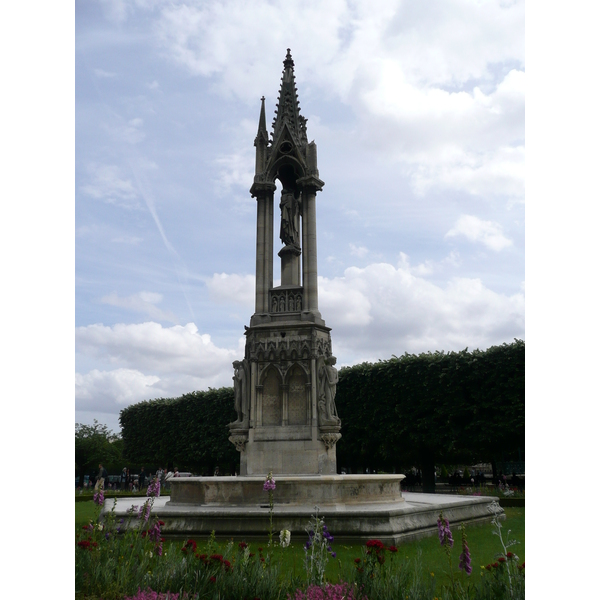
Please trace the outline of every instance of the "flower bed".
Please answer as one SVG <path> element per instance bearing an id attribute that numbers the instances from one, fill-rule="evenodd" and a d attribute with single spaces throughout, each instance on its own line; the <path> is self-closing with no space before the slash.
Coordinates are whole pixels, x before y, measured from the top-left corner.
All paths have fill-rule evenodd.
<path id="1" fill-rule="evenodd" d="M 79 598 L 102 598 L 106 600 L 198 600 L 206 598 L 316 600 L 371 600 L 393 598 L 463 598 L 473 600 L 480 598 L 524 598 L 524 565 L 510 548 L 515 543 L 503 534 L 498 504 L 494 508 L 493 531 L 499 539 L 498 552 L 493 561 L 474 572 L 465 527 L 460 528 L 460 542 L 455 543 L 460 552 L 457 567 L 453 563 L 451 548 L 455 544 L 450 525 L 442 513 L 438 522 L 439 552 L 447 558 L 446 574 L 441 577 L 425 570 L 419 560 L 406 560 L 396 546 L 389 546 L 374 538 L 360 548 L 359 556 L 349 558 L 346 551 L 343 563 L 336 555 L 334 536 L 315 507 L 315 514 L 307 525 L 303 548 L 304 562 L 301 575 L 284 566 L 292 549 L 290 532 L 285 530 L 274 536 L 271 529 L 267 544 L 257 547 L 244 541 L 218 544 L 213 534 L 204 544 L 190 537 L 179 544 L 166 545 L 161 534 L 162 522 L 151 515 L 154 499 L 161 489 L 151 485 L 150 494 L 144 502 L 132 507 L 127 518 L 134 527 L 124 527 L 125 523 L 110 511 L 102 523 L 97 515 L 76 534 L 76 588 Z M 339 562 L 339 574 L 336 581 L 328 581 L 325 575 L 329 561 Z M 265 491 L 271 498 L 276 482 L 271 476 L 265 484 Z M 94 497 L 98 510 L 106 500 L 101 492 Z"/>

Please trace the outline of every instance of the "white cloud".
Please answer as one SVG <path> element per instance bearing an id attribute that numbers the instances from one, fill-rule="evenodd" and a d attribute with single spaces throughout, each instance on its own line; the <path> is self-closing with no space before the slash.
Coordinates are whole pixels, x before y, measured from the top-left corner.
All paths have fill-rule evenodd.
<path id="1" fill-rule="evenodd" d="M 212 387 L 231 386 L 232 368 L 230 364 L 210 378 L 196 377 L 178 373 L 173 373 L 160 377 L 153 375 L 147 375 L 136 369 L 119 368 L 111 370 L 102 371 L 94 369 L 85 374 L 76 373 L 75 386 L 76 405 L 78 413 L 90 412 L 97 415 L 99 412 L 117 414 L 123 407 L 145 400 L 149 400 L 157 398 L 174 398 L 193 391 L 206 389 Z"/>
<path id="2" fill-rule="evenodd" d="M 475 216 L 469 215 L 462 215 L 457 221 L 454 227 L 447 233 L 445 237 L 452 237 L 463 236 L 473 242 L 481 242 L 487 247 L 497 252 L 507 247 L 512 245 L 512 241 L 503 235 L 501 226 L 497 223 L 489 221 L 482 220 Z"/>
<path id="3" fill-rule="evenodd" d="M 130 179 L 124 179 L 118 166 L 102 164 L 91 163 L 88 165 L 89 181 L 87 184 L 80 186 L 80 190 L 85 194 L 93 198 L 128 209 L 139 209 L 138 193 Z"/>
<path id="4" fill-rule="evenodd" d="M 355 244 L 349 243 L 350 249 L 350 254 L 359 258 L 363 258 L 367 255 L 369 251 L 366 247 L 362 246 L 356 246 Z"/>
<path id="5" fill-rule="evenodd" d="M 104 70 L 97 68 L 95 70 L 94 68 L 94 73 L 97 77 L 102 78 L 112 78 L 116 77 L 116 73 L 104 71 Z"/>
<path id="6" fill-rule="evenodd" d="M 251 147 L 249 146 L 243 151 L 220 156 L 214 160 L 218 173 L 215 179 L 217 193 L 224 195 L 230 192 L 232 187 L 237 187 L 242 188 L 247 194 L 254 177 L 254 154 Z"/>
<path id="7" fill-rule="evenodd" d="M 228 368 L 237 355 L 236 351 L 220 348 L 214 345 L 209 334 L 200 334 L 193 322 L 183 326 L 178 325 L 166 328 L 154 321 L 138 324 L 118 324 L 111 326 L 96 324 L 76 328 L 76 347 L 78 353 L 100 359 L 112 364 L 140 370 L 145 373 L 168 375 L 174 373 L 178 373 L 200 378 L 212 378 L 224 368 Z"/>
<path id="8" fill-rule="evenodd" d="M 75 386 L 76 399 L 78 406 L 78 410 L 97 410 L 106 411 L 107 409 L 118 410 L 124 406 L 155 396 L 157 390 L 153 386 L 161 380 L 158 376 L 146 375 L 137 370 L 120 368 L 110 371 L 100 371 L 95 369 L 84 375 L 76 373 Z"/>
<path id="9" fill-rule="evenodd" d="M 231 385 L 232 361 L 243 354 L 243 345 L 234 350 L 216 347 L 208 334 L 200 334 L 194 323 L 166 328 L 155 322 L 139 324 L 118 324 L 110 327 L 99 324 L 76 328 L 76 349 L 79 357 L 108 365 L 105 369 L 95 368 L 86 373 L 76 373 L 76 398 L 77 410 L 90 411 L 118 412 L 123 406 L 146 399 L 161 397 L 175 397 L 191 391 Z"/>
<path id="10" fill-rule="evenodd" d="M 162 303 L 163 295 L 156 293 L 143 291 L 127 297 L 120 297 L 115 291 L 101 298 L 102 303 L 135 311 L 146 315 L 153 319 L 177 323 L 177 319 L 173 313 L 169 311 L 163 311 L 156 305 Z"/>
<path id="11" fill-rule="evenodd" d="M 281 69 L 284 48 L 290 45 L 298 65 L 297 78 L 303 89 L 318 88 L 319 93 L 337 97 L 353 107 L 360 124 L 357 135 L 368 146 L 403 164 L 416 192 L 423 193 L 431 187 L 459 190 L 482 196 L 503 195 L 522 200 L 524 195 L 524 2 L 447 0 L 424 3 L 390 2 L 376 4 L 365 2 L 284 0 L 272 2 L 230 0 L 198 4 L 174 3 L 163 6 L 157 26 L 165 52 L 192 72 L 211 79 L 214 88 L 224 95 L 236 95 L 246 103 L 273 88 L 273 73 Z M 252 27 L 272 32 L 267 38 L 246 35 Z M 232 182 L 237 183 L 238 169 L 233 156 Z"/>
<path id="12" fill-rule="evenodd" d="M 242 305 L 250 309 L 253 308 L 255 297 L 255 277 L 251 275 L 228 274 L 224 273 L 219 274 L 215 273 L 212 278 L 206 281 L 210 296 L 213 301 L 220 303 L 229 303 Z"/>
<path id="13" fill-rule="evenodd" d="M 510 296 L 497 293 L 485 287 L 479 279 L 453 278 L 442 288 L 415 274 L 408 264 L 397 266 L 381 263 L 361 268 L 351 267 L 344 272 L 344 276 L 331 279 L 319 278 L 319 308 L 332 330 L 335 352 L 346 364 L 364 360 L 375 360 L 397 354 L 441 350 L 457 350 L 468 346 L 483 348 L 524 336 L 524 296 L 521 292 Z"/>

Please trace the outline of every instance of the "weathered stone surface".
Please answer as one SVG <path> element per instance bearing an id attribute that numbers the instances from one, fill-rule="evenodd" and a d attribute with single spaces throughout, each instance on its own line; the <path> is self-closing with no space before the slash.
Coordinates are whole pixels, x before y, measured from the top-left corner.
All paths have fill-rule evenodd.
<path id="1" fill-rule="evenodd" d="M 237 420 L 230 424 L 230 439 L 240 453 L 240 475 L 275 473 L 316 475 L 337 473 L 335 445 L 340 438 L 341 423 L 335 409 L 335 385 L 337 378 L 329 328 L 325 324 L 318 309 L 316 237 L 316 194 L 324 185 L 318 176 L 316 143 L 307 141 L 306 120 L 300 113 L 294 74 L 294 64 L 289 49 L 285 59 L 276 114 L 271 138 L 266 128 L 265 101 L 262 97 L 258 131 L 254 143 L 256 148 L 255 177 L 250 193 L 257 199 L 256 274 L 255 312 L 246 328 L 245 360 L 234 362 Z M 281 185 L 279 237 L 283 246 L 278 253 L 281 260 L 281 286 L 273 287 L 273 250 L 276 179 Z"/>
<path id="2" fill-rule="evenodd" d="M 441 510 L 452 525 L 474 522 L 487 522 L 492 519 L 488 508 L 496 498 L 459 496 L 436 494 L 419 494 L 403 492 L 400 500 L 391 499 L 395 490 L 391 489 L 386 501 L 333 503 L 319 505 L 319 515 L 323 517 L 337 544 L 347 542 L 357 543 L 376 538 L 387 544 L 395 544 L 403 541 L 437 533 L 437 519 Z M 162 530 L 165 536 L 209 536 L 213 529 L 218 536 L 240 539 L 265 538 L 269 528 L 268 494 L 264 491 L 256 497 L 257 504 L 236 504 L 235 500 L 239 498 L 239 488 L 232 488 L 230 504 L 209 501 L 227 495 L 219 486 L 223 482 L 216 482 L 212 489 L 215 495 L 205 493 L 206 504 L 175 503 L 167 498 L 160 498 L 155 501 L 153 513 L 166 522 Z M 305 527 L 315 510 L 315 503 L 280 503 L 276 500 L 274 508 L 273 525 L 275 531 L 287 529 L 304 541 L 306 537 Z M 140 503 L 139 498 L 118 498 L 115 511 L 118 516 L 124 516 L 131 505 Z M 112 504 L 103 508 L 103 514 L 112 509 Z M 279 490 L 281 478 L 277 478 L 277 486 L 275 493 Z M 364 476 L 365 480 L 382 476 Z M 348 492 L 356 482 L 349 483 Z M 262 491 L 263 478 L 259 482 Z"/>

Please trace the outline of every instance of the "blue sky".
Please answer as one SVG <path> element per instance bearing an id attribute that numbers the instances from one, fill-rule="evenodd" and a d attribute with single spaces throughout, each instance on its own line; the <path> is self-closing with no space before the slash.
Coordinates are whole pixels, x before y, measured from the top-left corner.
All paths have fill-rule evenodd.
<path id="1" fill-rule="evenodd" d="M 249 196 L 261 95 L 266 96 L 267 124 L 273 117 L 286 49 L 291 47 L 302 114 L 308 118 L 308 138 L 317 142 L 320 174 L 326 185 L 317 197 L 317 219 L 320 310 L 330 328 L 338 366 L 415 352 L 482 348 L 524 337 L 524 219 L 525 125 L 524 2 L 411 2 L 229 2 L 89 1 L 75 3 L 75 222 L 76 422 L 91 422 L 94 417 L 118 431 L 118 410 L 134 402 L 231 384 L 232 361 L 243 356 L 243 329 L 253 311 L 255 227 L 255 201 Z"/>

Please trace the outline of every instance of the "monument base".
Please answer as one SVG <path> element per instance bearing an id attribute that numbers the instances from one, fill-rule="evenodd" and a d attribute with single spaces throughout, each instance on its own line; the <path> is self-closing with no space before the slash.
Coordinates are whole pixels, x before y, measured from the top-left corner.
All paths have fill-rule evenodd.
<path id="1" fill-rule="evenodd" d="M 334 476 L 277 477 L 274 495 L 273 524 L 274 533 L 286 529 L 303 539 L 306 535 L 305 529 L 316 508 L 337 541 L 360 544 L 370 539 L 379 539 L 389 545 L 437 532 L 437 520 L 441 511 L 451 524 L 490 521 L 492 516 L 488 509 L 495 497 L 474 497 L 434 494 L 402 493 L 399 487 L 404 475 L 332 475 Z M 199 477 L 171 480 L 171 496 L 155 499 L 152 512 L 165 522 L 161 532 L 168 537 L 206 537 L 214 530 L 217 536 L 248 540 L 256 538 L 265 538 L 269 529 L 269 509 L 268 492 L 263 491 L 264 477 Z M 119 517 L 124 516 L 132 504 L 140 506 L 141 498 L 118 498 L 115 512 Z M 112 503 L 108 501 L 102 513 L 112 510 Z"/>

